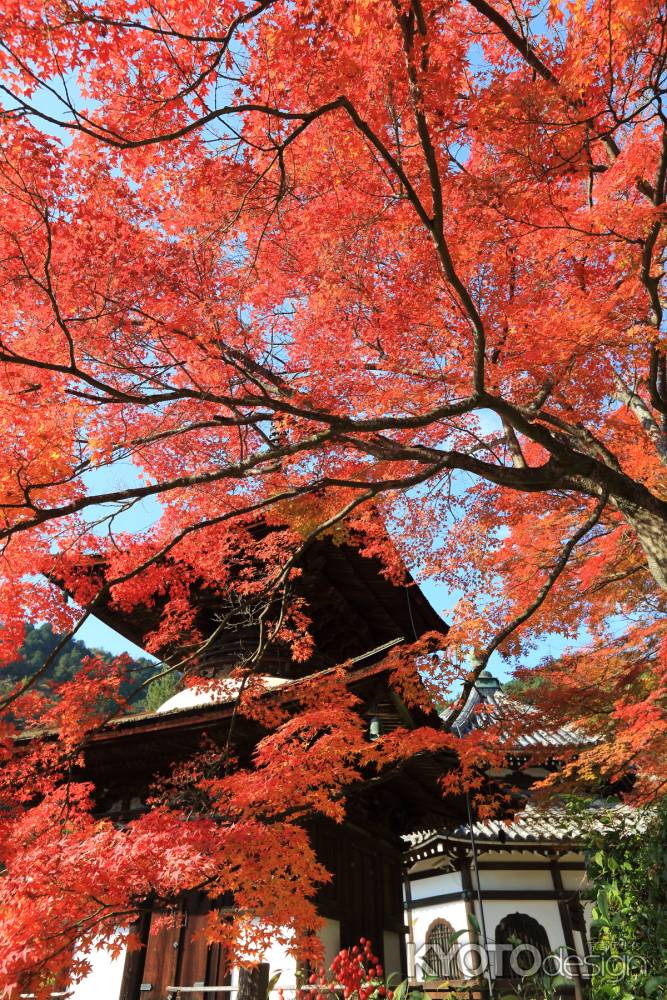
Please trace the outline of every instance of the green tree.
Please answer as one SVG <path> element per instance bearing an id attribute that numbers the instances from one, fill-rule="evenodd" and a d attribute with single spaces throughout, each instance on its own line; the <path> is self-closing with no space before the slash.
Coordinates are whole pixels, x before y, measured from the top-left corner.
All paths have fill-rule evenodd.
<path id="1" fill-rule="evenodd" d="M 172 672 L 153 681 L 148 687 L 144 705 L 145 710 L 149 712 L 154 712 L 166 701 L 176 693 L 179 677 L 176 673 Z"/>
<path id="2" fill-rule="evenodd" d="M 54 632 L 49 623 L 38 625 L 27 624 L 25 638 L 17 658 L 2 668 L 0 675 L 0 694 L 9 691 L 20 681 L 33 675 L 43 664 L 56 647 L 61 637 Z M 115 658 L 106 651 L 89 647 L 82 640 L 70 639 L 65 646 L 46 675 L 39 683 L 41 690 L 56 690 L 60 685 L 74 676 L 81 667 L 86 658 L 94 655 L 111 664 Z M 125 698 L 159 669 L 149 658 L 141 657 L 131 663 L 132 680 L 122 685 L 121 693 Z M 144 707 L 146 693 L 133 700 L 133 708 L 140 709 Z"/>
<path id="3" fill-rule="evenodd" d="M 592 1000 L 638 1000 L 667 997 L 667 802 L 648 812 L 609 814 L 608 829 L 593 836 L 587 866 L 594 899 L 592 926 L 593 952 L 595 963 L 592 985 Z"/>

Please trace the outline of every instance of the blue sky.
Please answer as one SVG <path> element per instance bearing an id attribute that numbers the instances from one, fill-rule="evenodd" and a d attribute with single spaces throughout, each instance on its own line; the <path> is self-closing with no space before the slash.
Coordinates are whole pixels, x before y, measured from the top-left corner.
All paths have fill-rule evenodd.
<path id="1" fill-rule="evenodd" d="M 77 635 L 90 646 L 103 649 L 115 654 L 126 652 L 133 656 L 147 656 L 145 652 L 95 618 L 89 618 Z M 86 475 L 86 482 L 90 492 L 99 492 L 119 487 L 125 487 L 137 482 L 137 471 L 130 462 L 117 462 L 112 468 L 94 470 Z M 137 532 L 147 529 L 160 515 L 160 503 L 152 497 L 135 504 L 132 510 L 119 515 L 114 521 L 115 530 Z M 453 606 L 458 595 L 451 594 L 440 582 L 426 579 L 421 583 L 421 589 L 434 608 L 447 620 L 449 616 L 447 610 Z M 546 634 L 542 639 L 537 649 L 524 659 L 522 666 L 532 666 L 545 657 L 558 655 L 573 642 L 558 635 Z M 511 673 L 506 663 L 495 653 L 490 663 L 490 669 L 500 678 L 507 678 Z M 102 514 L 101 507 L 87 512 L 91 522 Z M 106 527 L 102 525 L 96 530 L 101 534 L 106 534 Z M 419 577 L 419 567 L 415 567 L 414 575 Z"/>

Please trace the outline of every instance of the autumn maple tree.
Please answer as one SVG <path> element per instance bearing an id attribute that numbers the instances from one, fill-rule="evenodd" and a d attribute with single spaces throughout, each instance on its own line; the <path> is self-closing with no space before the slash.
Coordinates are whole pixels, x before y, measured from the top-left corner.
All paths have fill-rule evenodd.
<path id="1" fill-rule="evenodd" d="M 638 795 L 655 796 L 666 779 L 667 351 L 663 322 L 667 156 L 667 5 L 656 0 L 553 0 L 549 5 L 503 0 L 236 0 L 8 2 L 0 12 L 1 129 L 0 206 L 0 452 L 2 657 L 10 663 L 22 641 L 25 620 L 45 621 L 68 635 L 104 601 L 127 611 L 162 595 L 165 610 L 152 649 L 192 624 L 188 584 L 195 580 L 265 606 L 261 642 L 282 641 L 303 661 L 309 656 L 308 610 L 286 590 L 304 548 L 323 532 L 349 532 L 398 579 L 401 559 L 461 594 L 436 668 L 443 678 L 465 677 L 464 695 L 495 652 L 519 662 L 545 630 L 588 642 L 586 648 L 544 668 L 543 712 L 585 725 L 599 740 L 572 768 L 611 777 L 632 765 Z M 235 821 L 216 825 L 206 813 L 187 825 L 167 798 L 122 831 L 97 821 L 89 788 L 63 784 L 69 761 L 127 676 L 127 664 L 90 663 L 55 703 L 43 695 L 51 661 L 5 696 L 0 851 L 4 864 L 0 982 L 47 989 L 48 973 L 72 968 L 71 945 L 113 940 L 140 892 L 165 896 L 206 876 L 278 926 L 307 927 L 313 913 L 259 871 L 245 837 L 261 837 L 305 888 L 323 876 L 287 806 L 304 774 L 318 775 L 298 805 L 338 815 L 342 785 L 353 780 L 369 755 L 342 684 L 325 720 L 307 698 L 301 715 L 277 722 L 252 772 L 220 774 L 205 794 Z M 15 755 L 13 737 L 24 724 L 59 729 L 62 739 Z M 140 531 L 123 530 L 119 517 L 152 500 L 156 517 Z M 262 654 L 259 647 L 237 668 L 251 681 Z M 259 518 L 275 530 L 259 544 L 252 529 Z M 277 801 L 261 799 L 269 768 Z M 279 764 L 286 744 L 293 748 L 290 773 Z M 104 574 L 86 572 L 93 557 Z"/>

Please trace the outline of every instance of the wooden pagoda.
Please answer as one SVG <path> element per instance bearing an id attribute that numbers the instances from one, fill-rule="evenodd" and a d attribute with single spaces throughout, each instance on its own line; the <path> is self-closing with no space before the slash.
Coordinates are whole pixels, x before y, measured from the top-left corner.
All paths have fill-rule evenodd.
<path id="1" fill-rule="evenodd" d="M 343 661 L 351 662 L 346 682 L 356 698 L 370 738 L 397 727 L 439 726 L 438 713 L 409 708 L 393 688 L 385 651 L 399 644 L 411 642 L 430 631 L 446 632 L 446 626 L 408 576 L 404 585 L 395 585 L 383 576 L 379 562 L 361 556 L 354 547 L 325 539 L 313 545 L 304 560 L 298 586 L 313 619 L 314 652 L 307 664 L 296 664 L 279 648 L 268 649 L 260 665 L 261 672 L 282 680 L 280 685 L 262 696 L 296 704 L 304 679 L 324 675 Z M 453 758 L 418 755 L 370 787 L 349 788 L 345 821 L 340 825 L 313 818 L 308 829 L 318 857 L 334 878 L 318 892 L 317 906 L 328 927 L 326 949 L 333 952 L 369 937 L 388 970 L 406 973 L 402 856 L 402 836 L 414 830 L 460 822 L 465 805 L 442 796 L 439 780 L 444 770 L 455 765 Z M 131 715 L 117 719 L 91 735 L 85 748 L 85 776 L 95 784 L 99 814 L 123 822 L 145 808 L 147 794 L 154 778 L 197 751 L 203 737 L 224 748 L 234 717 L 233 747 L 241 765 L 247 765 L 264 730 L 255 720 L 235 717 L 233 702 L 217 702 Z M 243 1000 L 265 996 L 270 962 L 241 975 L 234 987 L 223 953 L 199 934 L 211 904 L 203 893 L 186 895 L 178 902 L 183 918 L 151 935 L 156 912 L 147 900 L 137 930 L 144 947 L 127 955 L 119 991 L 107 1000 L 165 1000 L 169 996 L 205 996 L 237 991 Z M 141 647 L 155 627 L 161 610 L 158 604 L 126 614 L 106 605 L 98 617 Z M 209 674 L 228 672 L 242 645 L 253 638 L 226 633 L 210 650 L 206 665 Z M 214 628 L 217 606 L 209 590 L 193 594 L 198 607 L 196 627 L 205 635 Z M 191 647 L 187 634 L 180 649 L 173 646 L 160 652 L 173 658 Z"/>

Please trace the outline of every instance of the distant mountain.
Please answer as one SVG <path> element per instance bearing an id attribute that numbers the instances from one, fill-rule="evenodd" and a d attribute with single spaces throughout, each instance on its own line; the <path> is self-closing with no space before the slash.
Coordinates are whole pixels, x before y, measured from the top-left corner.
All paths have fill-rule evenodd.
<path id="1" fill-rule="evenodd" d="M 58 644 L 61 637 L 54 633 L 50 624 L 43 624 L 39 626 L 28 625 L 25 638 L 18 659 L 0 669 L 0 696 L 12 688 L 18 681 L 31 676 L 39 669 Z M 81 667 L 85 658 L 94 655 L 109 663 L 115 658 L 106 651 L 90 648 L 81 640 L 71 639 L 65 646 L 44 679 L 37 683 L 41 689 L 60 684 L 74 676 Z M 142 657 L 133 661 L 132 681 L 121 686 L 121 692 L 125 697 L 141 683 L 160 671 L 160 666 L 146 658 Z M 132 703 L 133 711 L 145 709 L 147 695 L 153 685 L 149 685 Z M 150 701 L 155 701 L 155 694 Z"/>

